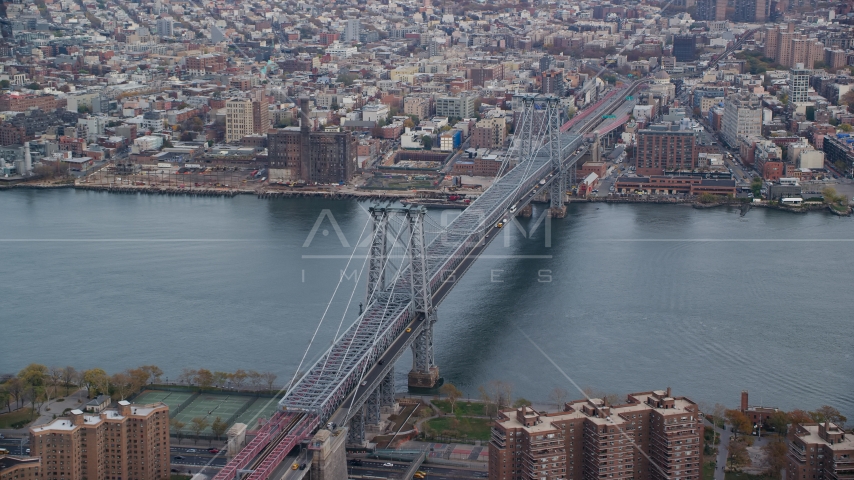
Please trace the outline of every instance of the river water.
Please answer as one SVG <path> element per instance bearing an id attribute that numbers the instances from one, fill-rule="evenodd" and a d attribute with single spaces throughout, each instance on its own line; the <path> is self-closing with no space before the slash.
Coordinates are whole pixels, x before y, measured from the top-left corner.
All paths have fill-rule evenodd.
<path id="1" fill-rule="evenodd" d="M 741 389 L 750 390 L 752 403 L 810 410 L 827 403 L 854 417 L 854 351 L 851 347 L 854 221 L 821 213 L 799 215 L 755 208 L 742 217 L 735 209 L 696 210 L 686 206 L 585 204 L 570 206 L 567 218 L 546 223 L 535 208 L 534 217 L 511 224 L 469 271 L 439 308 L 435 344 L 441 375 L 474 397 L 479 386 L 498 379 L 513 384 L 514 395 L 545 403 L 556 386 L 580 397 L 571 382 L 600 392 L 621 393 L 673 387 L 674 393 L 707 404 L 737 405 Z M 144 364 L 158 364 L 173 380 L 184 366 L 217 370 L 253 369 L 278 373 L 280 383 L 294 374 L 317 328 L 302 370 L 328 346 L 338 329 L 354 321 L 365 292 L 352 273 L 364 263 L 359 254 L 346 263 L 367 223 L 366 203 L 312 199 L 260 200 L 246 195 L 228 199 L 106 194 L 98 192 L 14 190 L 0 193 L 0 373 L 13 373 L 31 362 L 115 371 Z M 403 386 L 410 359 L 403 358 L 396 372 Z M 433 210 L 431 224 L 446 220 Z M 343 271 L 348 272 L 329 303 Z"/>

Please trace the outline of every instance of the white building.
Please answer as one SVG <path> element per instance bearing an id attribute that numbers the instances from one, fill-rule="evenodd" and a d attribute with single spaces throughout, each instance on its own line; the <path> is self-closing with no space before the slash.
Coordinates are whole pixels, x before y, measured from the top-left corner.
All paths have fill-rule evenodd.
<path id="1" fill-rule="evenodd" d="M 739 138 L 749 136 L 760 136 L 762 124 L 762 108 L 758 97 L 754 95 L 731 95 L 726 98 L 721 132 L 724 140 L 730 147 L 737 147 Z"/>
<path id="2" fill-rule="evenodd" d="M 357 47 L 350 47 L 344 46 L 337 42 L 335 42 L 328 46 L 325 51 L 328 54 L 333 57 L 348 58 L 356 54 L 358 51 Z"/>
<path id="3" fill-rule="evenodd" d="M 156 24 L 157 32 L 160 37 L 174 37 L 174 20 L 170 17 L 165 17 L 157 20 Z"/>
<path id="4" fill-rule="evenodd" d="M 802 64 L 798 64 L 795 68 L 790 71 L 788 84 L 789 88 L 789 100 L 794 103 L 807 103 L 809 100 L 809 83 L 811 71 L 804 69 Z"/>
<path id="5" fill-rule="evenodd" d="M 144 151 L 157 150 L 161 148 L 163 144 L 163 137 L 159 136 L 148 135 L 146 136 L 139 137 L 134 140 L 134 145 L 140 152 Z"/>
<path id="6" fill-rule="evenodd" d="M 344 42 L 358 42 L 361 31 L 361 24 L 359 18 L 349 19 L 346 22 L 343 37 Z"/>
<path id="7" fill-rule="evenodd" d="M 386 120 L 389 114 L 389 107 L 384 104 L 371 104 L 365 105 L 362 109 L 362 121 L 369 121 L 378 122 L 381 120 Z"/>

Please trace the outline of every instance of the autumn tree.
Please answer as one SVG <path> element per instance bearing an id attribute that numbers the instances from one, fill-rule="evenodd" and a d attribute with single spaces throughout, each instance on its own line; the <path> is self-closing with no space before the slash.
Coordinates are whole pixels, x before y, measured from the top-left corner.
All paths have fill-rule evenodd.
<path id="1" fill-rule="evenodd" d="M 491 419 L 500 410 L 509 406 L 512 401 L 512 385 L 508 383 L 496 380 L 491 382 L 485 386 L 478 387 L 480 397 L 486 405 L 486 410 L 487 414 Z"/>
<path id="2" fill-rule="evenodd" d="M 250 385 L 253 390 L 258 390 L 263 382 L 261 375 L 258 371 L 251 370 L 247 372 L 248 381 Z"/>
<path id="3" fill-rule="evenodd" d="M 749 418 L 742 411 L 735 409 L 727 409 L 724 415 L 730 425 L 732 425 L 735 433 L 749 434 L 753 430 L 753 425 Z"/>
<path id="4" fill-rule="evenodd" d="M 92 398 L 93 394 L 104 393 L 109 393 L 109 377 L 103 369 L 97 368 L 93 368 L 83 372 L 82 380 L 84 385 L 88 391 L 88 397 Z"/>
<path id="5" fill-rule="evenodd" d="M 235 388 L 239 389 L 247 379 L 248 374 L 244 369 L 239 369 L 232 374 L 230 379 L 234 385 Z"/>
<path id="6" fill-rule="evenodd" d="M 782 471 L 786 468 L 788 447 L 785 438 L 781 436 L 777 436 L 772 438 L 769 442 L 762 446 L 762 449 L 767 456 L 769 466 L 764 475 L 780 480 Z"/>
<path id="7" fill-rule="evenodd" d="M 814 422 L 818 423 L 831 422 L 837 424 L 840 428 L 844 430 L 845 422 L 847 421 L 847 417 L 841 414 L 836 408 L 826 405 L 825 405 L 816 410 L 808 413 Z"/>
<path id="8" fill-rule="evenodd" d="M 154 365 L 146 365 L 139 368 L 148 374 L 147 384 L 157 383 L 160 382 L 163 372 L 158 366 Z"/>
<path id="9" fill-rule="evenodd" d="M 747 450 L 747 447 L 745 443 L 739 439 L 735 439 L 729 443 L 728 452 L 728 460 L 732 468 L 737 468 L 746 465 L 750 460 Z"/>
<path id="10" fill-rule="evenodd" d="M 212 431 L 217 440 L 219 439 L 228 428 L 228 424 L 224 421 L 218 415 L 212 423 L 211 426 Z"/>
<path id="11" fill-rule="evenodd" d="M 174 432 L 179 441 L 183 429 L 186 425 L 184 422 L 177 419 L 170 419 L 170 427 Z"/>
<path id="12" fill-rule="evenodd" d="M 200 387 L 204 388 L 208 388 L 213 385 L 213 375 L 211 371 L 206 369 L 199 369 L 196 373 L 196 381 Z"/>
<path id="13" fill-rule="evenodd" d="M 788 415 L 789 419 L 789 423 L 793 425 L 800 425 L 808 423 L 812 423 L 812 419 L 809 413 L 803 410 L 797 409 L 789 412 Z"/>
<path id="14" fill-rule="evenodd" d="M 267 390 L 273 390 L 273 386 L 277 378 L 276 374 L 270 371 L 261 373 L 262 381 L 266 384 Z"/>
<path id="15" fill-rule="evenodd" d="M 220 387 L 224 386 L 231 376 L 229 372 L 216 371 L 213 374 L 213 382 L 215 386 Z"/>
<path id="16" fill-rule="evenodd" d="M 24 394 L 26 387 L 23 381 L 17 377 L 13 377 L 7 381 L 4 385 L 6 390 L 14 401 L 18 408 L 22 408 L 24 401 Z"/>
<path id="17" fill-rule="evenodd" d="M 129 378 L 130 393 L 134 393 L 143 389 L 149 382 L 150 377 L 150 372 L 147 371 L 142 367 L 131 369 L 125 371 Z"/>
<path id="18" fill-rule="evenodd" d="M 53 391 L 53 396 L 58 396 L 57 390 L 62 381 L 63 376 L 64 368 L 55 366 L 48 369 L 48 382 L 50 387 Z"/>
<path id="19" fill-rule="evenodd" d="M 191 420 L 190 425 L 190 429 L 195 435 L 195 443 L 197 443 L 200 435 L 203 430 L 204 430 L 210 425 L 207 419 L 203 417 L 196 417 Z"/>
<path id="20" fill-rule="evenodd" d="M 192 385 L 196 383 L 197 371 L 193 369 L 189 368 L 184 368 L 181 373 L 178 377 L 177 382 L 183 384 Z"/>
<path id="21" fill-rule="evenodd" d="M 112 393 L 111 397 L 115 400 L 124 400 L 130 391 L 131 387 L 131 377 L 125 372 L 119 372 L 110 377 L 110 382 L 112 389 Z"/>
<path id="22" fill-rule="evenodd" d="M 528 407 L 532 405 L 532 403 L 528 400 L 523 397 L 519 397 L 513 404 L 514 409 L 515 408 Z"/>
<path id="23" fill-rule="evenodd" d="M 66 392 L 68 392 L 69 388 L 77 382 L 79 374 L 75 368 L 71 366 L 66 366 L 63 370 L 62 380 L 66 389 Z"/>
<path id="24" fill-rule="evenodd" d="M 445 383 L 440 389 L 440 393 L 446 396 L 451 407 L 451 414 L 454 414 L 455 409 L 455 405 L 457 401 L 463 394 L 456 386 L 451 383 Z"/>
<path id="25" fill-rule="evenodd" d="M 770 427 L 781 436 L 785 436 L 787 433 L 788 425 L 790 421 L 789 415 L 784 412 L 780 411 L 776 411 L 769 416 L 767 422 L 768 426 Z"/>

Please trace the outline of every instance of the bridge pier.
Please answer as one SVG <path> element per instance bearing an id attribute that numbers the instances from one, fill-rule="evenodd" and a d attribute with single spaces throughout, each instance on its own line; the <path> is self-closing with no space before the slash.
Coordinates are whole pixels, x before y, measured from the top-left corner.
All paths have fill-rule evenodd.
<path id="1" fill-rule="evenodd" d="M 397 405 L 395 401 L 394 371 L 393 367 L 383 380 L 380 387 L 381 393 L 381 413 L 390 415 L 397 413 Z"/>
<path id="2" fill-rule="evenodd" d="M 362 407 L 354 414 L 350 420 L 349 430 L 347 437 L 347 442 L 351 444 L 361 446 L 365 445 L 365 427 L 364 408 Z"/>
<path id="3" fill-rule="evenodd" d="M 428 389 L 434 388 L 439 382 L 439 370 L 434 361 L 433 338 L 433 328 L 437 319 L 434 311 L 425 321 L 425 325 L 422 331 L 416 338 L 412 345 L 413 359 L 413 366 L 408 375 L 408 386 L 411 388 Z"/>
<path id="4" fill-rule="evenodd" d="M 339 435 L 333 435 L 329 430 L 323 429 L 319 430 L 311 440 L 307 449 L 312 453 L 310 476 L 311 480 L 335 480 L 347 477 L 346 454 L 346 444 L 345 440 L 348 436 L 347 428 L 342 426 Z"/>
<path id="5" fill-rule="evenodd" d="M 522 218 L 530 218 L 533 214 L 532 205 L 529 204 L 524 207 L 518 210 L 516 216 Z"/>

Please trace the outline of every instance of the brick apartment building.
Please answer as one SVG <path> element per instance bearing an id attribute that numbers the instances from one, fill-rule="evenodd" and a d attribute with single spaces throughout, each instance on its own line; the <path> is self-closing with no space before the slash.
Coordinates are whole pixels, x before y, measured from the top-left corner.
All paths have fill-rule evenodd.
<path id="1" fill-rule="evenodd" d="M 44 95 L 24 94 L 16 92 L 11 93 L 0 96 L 0 111 L 26 111 L 32 108 L 37 108 L 41 110 L 48 111 L 56 110 L 57 106 L 57 102 L 55 97 L 51 95 Z"/>
<path id="2" fill-rule="evenodd" d="M 506 122 L 504 118 L 496 118 L 482 119 L 477 122 L 472 130 L 471 143 L 471 148 L 486 148 L 493 149 L 502 148 L 506 139 Z"/>
<path id="3" fill-rule="evenodd" d="M 637 135 L 637 144 L 635 156 L 635 165 L 638 175 L 661 175 L 666 171 L 691 171 L 695 168 L 696 148 L 696 140 L 697 134 L 692 130 L 680 130 L 678 126 L 660 125 L 653 125 L 648 129 L 640 130 Z"/>
<path id="4" fill-rule="evenodd" d="M 631 480 L 662 479 L 699 480 L 701 476 L 703 424 L 696 403 L 684 397 L 672 397 L 668 390 L 629 394 L 625 404 L 611 406 L 599 399 L 579 400 L 565 404 L 563 413 L 541 414 L 528 407 L 501 412 L 493 428 L 489 448 L 489 478 L 493 480 L 537 479 L 596 480 Z"/>
<path id="5" fill-rule="evenodd" d="M 186 67 L 190 74 L 201 75 L 223 71 L 226 67 L 226 60 L 223 55 L 206 54 L 204 55 L 186 57 Z"/>
<path id="6" fill-rule="evenodd" d="M 791 425 L 787 438 L 789 447 L 787 457 L 786 480 L 842 480 L 854 478 L 854 438 L 834 423 L 828 423 Z"/>
<path id="7" fill-rule="evenodd" d="M 41 480 L 40 474 L 41 462 L 39 458 L 29 457 L 24 457 L 2 456 L 0 459 L 0 480 Z"/>
<path id="8" fill-rule="evenodd" d="M 56 419 L 47 424 L 30 428 L 32 456 L 41 458 L 43 466 L 40 480 L 167 480 L 170 474 L 169 408 L 164 404 L 135 405 L 126 401 L 120 401 L 117 409 L 106 409 L 97 414 L 86 414 L 79 410 L 72 410 L 70 416 Z"/>

